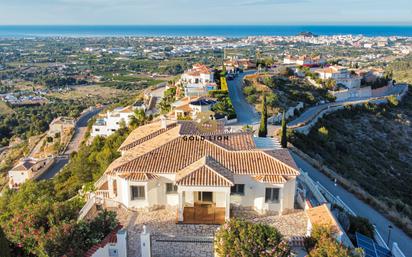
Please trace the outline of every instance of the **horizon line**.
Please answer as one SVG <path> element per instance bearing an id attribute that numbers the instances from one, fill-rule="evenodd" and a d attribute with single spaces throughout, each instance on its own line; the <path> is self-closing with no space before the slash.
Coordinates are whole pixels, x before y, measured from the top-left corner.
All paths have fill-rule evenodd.
<path id="1" fill-rule="evenodd" d="M 308 23 L 295 23 L 285 24 L 281 23 L 275 24 L 0 24 L 0 26 L 60 26 L 161 26 L 165 27 L 176 26 L 185 26 L 189 27 L 202 26 L 412 26 L 412 22 L 396 23 L 366 23 Z"/>

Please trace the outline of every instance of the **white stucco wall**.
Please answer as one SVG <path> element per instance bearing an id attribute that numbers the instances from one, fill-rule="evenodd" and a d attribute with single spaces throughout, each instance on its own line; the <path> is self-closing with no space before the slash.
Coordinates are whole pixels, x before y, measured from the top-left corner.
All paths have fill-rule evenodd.
<path id="1" fill-rule="evenodd" d="M 111 256 L 123 257 L 127 256 L 127 234 L 126 230 L 121 230 L 116 234 L 117 238 L 117 242 L 115 243 L 111 243 L 107 244 L 103 247 L 98 249 L 92 256 L 93 257 L 110 257 L 110 251 L 113 254 L 117 253 L 117 255 L 113 255 Z"/>
<path id="2" fill-rule="evenodd" d="M 9 178 L 13 180 L 13 183 L 21 184 L 28 180 L 31 176 L 31 171 L 18 171 L 10 170 L 8 173 Z"/>
<path id="3" fill-rule="evenodd" d="M 250 207 L 262 213 L 268 212 L 275 212 L 280 213 L 285 210 L 294 208 L 294 199 L 296 187 L 296 182 L 293 178 L 283 185 L 261 183 L 246 175 L 235 175 L 234 180 L 235 184 L 244 184 L 244 195 L 230 195 L 230 204 L 242 207 Z M 166 183 L 173 183 L 176 174 L 159 174 L 159 179 L 147 182 L 137 182 L 129 181 L 119 178 L 116 179 L 117 185 L 117 200 L 121 202 L 129 208 L 145 208 L 157 206 L 178 206 L 178 193 L 166 194 Z M 179 186 L 177 192 L 183 192 L 185 206 L 192 206 L 198 197 L 197 192 L 202 191 L 213 192 L 213 200 L 216 204 L 216 207 L 225 207 L 226 201 L 225 195 L 230 192 L 230 187 L 189 187 Z M 265 200 L 266 187 L 275 188 L 279 188 L 279 201 L 275 203 L 266 203 Z M 131 200 L 131 186 L 145 186 L 145 199 L 139 200 Z M 113 190 L 111 188 L 109 182 L 109 190 Z"/>

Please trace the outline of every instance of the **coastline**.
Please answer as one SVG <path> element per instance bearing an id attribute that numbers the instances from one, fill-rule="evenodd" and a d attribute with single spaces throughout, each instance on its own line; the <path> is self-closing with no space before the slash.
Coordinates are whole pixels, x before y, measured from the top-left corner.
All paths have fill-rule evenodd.
<path id="1" fill-rule="evenodd" d="M 211 37 L 215 36 L 219 37 L 238 38 L 252 36 L 295 36 L 302 32 L 310 32 L 316 35 L 322 36 L 345 35 L 361 35 L 369 37 L 388 37 L 392 36 L 405 37 L 412 37 L 412 25 L 0 25 L 0 38 L 4 38 L 13 37 L 17 38 L 26 37 L 192 37 Z"/>

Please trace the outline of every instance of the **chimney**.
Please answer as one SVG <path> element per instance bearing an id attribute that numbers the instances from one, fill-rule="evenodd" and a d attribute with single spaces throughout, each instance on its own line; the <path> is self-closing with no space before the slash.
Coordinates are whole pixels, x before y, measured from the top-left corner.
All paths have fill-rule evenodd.
<path id="1" fill-rule="evenodd" d="M 167 121 L 165 116 L 163 114 L 160 118 L 160 122 L 161 126 L 162 129 L 166 129 L 167 127 Z"/>

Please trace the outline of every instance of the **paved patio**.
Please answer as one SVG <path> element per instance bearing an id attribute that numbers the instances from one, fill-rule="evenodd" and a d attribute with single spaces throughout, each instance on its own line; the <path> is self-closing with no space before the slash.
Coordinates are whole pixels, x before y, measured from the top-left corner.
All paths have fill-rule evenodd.
<path id="1" fill-rule="evenodd" d="M 234 211 L 234 216 L 257 223 L 262 223 L 276 227 L 281 233 L 283 235 L 287 238 L 294 236 L 305 236 L 306 232 L 307 225 L 308 219 L 304 211 L 302 210 L 295 210 L 294 212 L 280 216 L 276 215 L 267 215 L 269 216 L 260 215 L 254 211 L 248 211 L 242 210 L 244 211 Z"/>
<path id="2" fill-rule="evenodd" d="M 215 225 L 176 224 L 176 210 L 164 209 L 147 212 L 129 212 L 122 210 L 118 210 L 118 220 L 128 229 L 128 257 L 140 257 L 140 235 L 143 225 L 146 225 L 147 229 L 152 233 L 159 234 L 191 237 L 189 236 L 213 236 L 216 230 L 219 226 Z M 275 226 L 287 239 L 291 236 L 301 236 L 305 235 L 307 224 L 307 218 L 304 212 L 300 210 L 293 213 L 281 216 L 261 216 L 253 211 L 233 211 L 233 214 L 239 217 L 255 222 L 259 222 Z"/>

